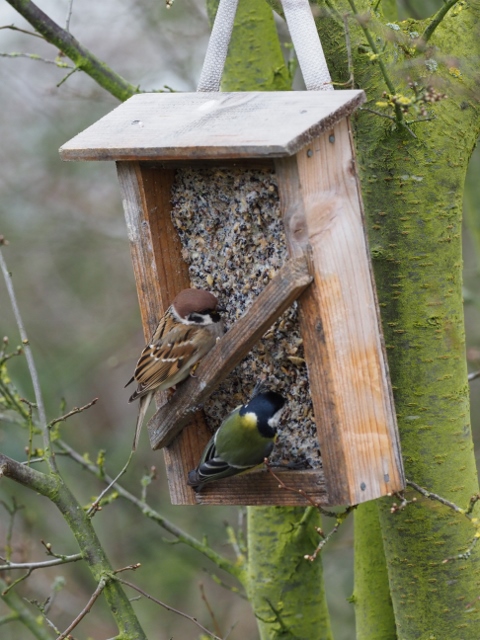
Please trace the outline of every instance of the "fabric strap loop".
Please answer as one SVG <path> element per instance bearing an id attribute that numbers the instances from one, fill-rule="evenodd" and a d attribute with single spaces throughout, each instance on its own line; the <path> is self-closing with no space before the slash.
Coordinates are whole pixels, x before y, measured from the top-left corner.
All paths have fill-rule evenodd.
<path id="1" fill-rule="evenodd" d="M 308 0 L 281 0 L 292 40 L 307 90 L 333 90 L 331 79 L 325 57 Z M 220 91 L 220 85 L 238 4 L 238 0 L 220 0 L 197 89 L 200 92 L 216 92 Z"/>

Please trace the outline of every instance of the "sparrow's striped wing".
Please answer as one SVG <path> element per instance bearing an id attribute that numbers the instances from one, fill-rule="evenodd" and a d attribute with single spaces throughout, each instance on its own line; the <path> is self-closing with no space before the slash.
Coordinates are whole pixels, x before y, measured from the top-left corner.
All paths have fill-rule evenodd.
<path id="1" fill-rule="evenodd" d="M 153 390 L 163 387 L 165 389 L 176 384 L 187 377 L 191 367 L 213 346 L 210 341 L 198 340 L 199 334 L 204 332 L 201 328 L 191 325 L 181 325 L 176 326 L 156 342 L 152 342 L 145 347 L 136 366 L 134 377 L 138 384 L 138 388 L 131 397 L 130 401 Z"/>

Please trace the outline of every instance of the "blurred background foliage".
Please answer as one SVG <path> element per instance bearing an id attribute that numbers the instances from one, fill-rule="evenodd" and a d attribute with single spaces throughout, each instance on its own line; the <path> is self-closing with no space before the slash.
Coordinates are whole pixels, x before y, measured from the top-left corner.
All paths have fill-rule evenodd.
<path id="1" fill-rule="evenodd" d="M 68 410 L 99 397 L 98 403 L 86 413 L 73 417 L 62 428 L 62 437 L 81 453 L 87 452 L 94 461 L 100 449 L 107 449 L 107 471 L 113 475 L 121 468 L 130 450 L 137 408 L 127 403 L 129 392 L 123 388 L 144 343 L 115 168 L 112 163 L 61 163 L 57 148 L 117 105 L 117 101 L 79 72 L 57 87 L 69 71 L 38 61 L 18 57 L 1 59 L 0 231 L 11 243 L 4 249 L 40 373 L 49 419 L 59 416 L 63 399 Z M 177 0 L 170 11 L 162 3 L 143 0 L 106 0 L 74 4 L 70 29 L 77 39 L 117 72 L 145 91 L 169 87 L 177 91 L 194 91 L 210 31 L 204 3 L 193 0 Z M 199 586 L 201 582 L 224 635 L 234 625 L 230 638 L 257 638 L 256 624 L 247 601 L 216 584 L 211 575 L 219 573 L 210 562 L 184 545 L 171 546 L 166 533 L 120 498 L 95 516 L 96 529 L 115 568 L 141 561 L 142 565 L 132 580 L 156 597 L 198 618 L 204 625 L 214 628 Z M 154 465 L 159 473 L 149 488 L 148 500 L 155 509 L 200 538 L 205 535 L 218 551 L 229 554 L 225 523 L 243 527 L 241 510 L 230 507 L 173 507 L 169 504 L 162 455 L 151 451 L 144 432 L 140 448 L 122 483 L 139 496 L 142 476 Z M 46 500 L 5 480 L 0 484 L 1 500 L 11 506 L 13 495 L 24 508 L 15 515 L 12 558 L 17 561 L 45 559 L 40 539 L 51 542 L 56 553 L 76 553 L 76 545 L 60 515 Z M 466 329 L 470 370 L 480 369 L 480 153 L 475 153 L 469 169 L 465 201 L 464 266 Z M 336 640 L 350 640 L 354 635 L 353 607 L 347 600 L 353 590 L 351 522 L 346 524 L 324 551 L 325 580 Z M 57 575 L 65 576 L 66 584 L 58 593 L 49 615 L 63 629 L 79 613 L 95 588 L 87 569 L 79 563 L 36 572 L 17 589 L 25 599 L 43 601 L 48 596 Z M 32 30 L 6 2 L 0 2 L 0 53 L 34 53 L 52 61 L 58 53 L 42 40 L 3 27 L 9 25 Z M 148 637 L 161 640 L 199 637 L 193 625 L 143 599 L 135 604 Z M 82 502 L 87 504 L 101 490 L 99 482 L 68 460 L 59 460 L 68 483 Z M 73 635 L 85 638 L 111 637 L 115 627 L 100 599 Z M 14 458 L 23 460 L 27 434 L 12 422 L 1 421 L 0 449 Z M 3 282 L 0 282 L 0 332 L 15 346 L 20 341 Z M 442 4 L 442 0 L 402 0 L 398 2 L 401 19 L 427 17 Z M 21 395 L 34 400 L 24 358 L 15 358 L 9 370 Z M 64 26 L 69 2 L 45 0 L 37 4 L 58 23 Z M 476 441 L 480 445 L 479 380 L 472 382 L 472 416 Z M 3 640 L 21 640 L 30 632 L 16 623 L 1 626 Z M 9 524 L 7 509 L 0 503 L 0 549 L 4 545 Z M 279 21 L 281 40 L 288 40 L 285 28 Z M 0 617 L 9 610 L 0 602 Z"/>

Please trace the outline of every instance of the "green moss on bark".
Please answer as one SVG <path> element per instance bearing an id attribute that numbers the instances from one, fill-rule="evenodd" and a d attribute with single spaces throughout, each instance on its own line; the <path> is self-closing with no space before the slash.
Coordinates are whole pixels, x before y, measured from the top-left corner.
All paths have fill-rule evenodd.
<path id="1" fill-rule="evenodd" d="M 378 504 L 375 500 L 360 505 L 355 511 L 354 518 L 354 578 L 355 582 L 353 599 L 356 615 L 356 640 L 397 640 L 396 628 L 390 592 L 378 511 Z"/>
<path id="2" fill-rule="evenodd" d="M 416 137 L 387 119 L 365 111 L 355 118 L 357 153 L 371 246 L 407 477 L 464 507 L 478 488 L 469 419 L 469 393 L 466 372 L 462 296 L 461 207 L 466 167 L 480 128 L 476 62 L 479 56 L 480 2 L 466 2 L 451 10 L 433 33 L 426 52 L 414 48 L 413 40 L 429 23 L 404 22 L 394 31 L 372 17 L 367 21 L 399 95 L 412 96 L 407 81 L 416 80 L 420 86 L 430 85 L 449 97 L 427 107 L 434 120 L 408 125 Z M 391 499 L 382 501 L 379 511 L 398 635 L 399 639 L 477 639 L 480 626 L 480 607 L 469 606 L 478 596 L 480 549 L 467 561 L 443 563 L 444 559 L 465 551 L 475 535 L 472 525 L 462 516 L 437 503 L 421 500 L 397 514 L 390 514 Z M 380 104 L 385 84 L 375 60 L 364 47 L 365 37 L 354 21 L 351 30 L 356 82 L 367 91 L 368 107 L 394 116 Z M 341 25 L 329 33 L 330 53 L 337 57 L 337 71 L 345 73 Z M 369 558 L 370 551 L 366 544 L 356 552 Z M 414 120 L 418 117 L 411 108 L 404 120 Z M 340 11 L 347 9 L 348 2 L 335 2 Z M 359 12 L 369 7 L 367 2 L 357 2 Z"/>
<path id="3" fill-rule="evenodd" d="M 319 513 L 315 511 L 302 521 L 305 512 L 304 508 L 252 508 L 248 509 L 248 544 L 247 593 L 258 621 L 261 640 L 332 640 L 322 578 L 322 569 L 320 559 L 311 563 L 303 557 L 311 553 L 318 543 L 318 535 L 313 527 L 320 526 Z"/>

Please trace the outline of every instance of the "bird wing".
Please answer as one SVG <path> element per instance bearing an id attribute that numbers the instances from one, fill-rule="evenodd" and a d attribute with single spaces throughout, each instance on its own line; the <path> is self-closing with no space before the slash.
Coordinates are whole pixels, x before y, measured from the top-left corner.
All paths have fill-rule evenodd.
<path id="1" fill-rule="evenodd" d="M 131 397 L 130 401 L 153 390 L 158 388 L 169 380 L 172 386 L 188 375 L 189 368 L 204 354 L 204 345 L 195 339 L 199 330 L 196 326 L 180 324 L 174 327 L 160 339 L 147 345 L 142 352 L 135 370 L 134 378 L 138 383 L 138 388 Z M 184 370 L 185 376 L 181 377 Z"/>

